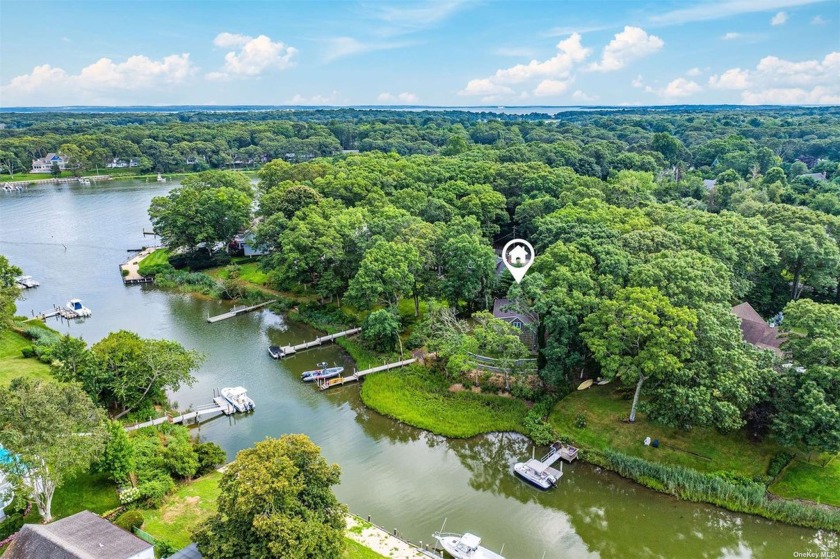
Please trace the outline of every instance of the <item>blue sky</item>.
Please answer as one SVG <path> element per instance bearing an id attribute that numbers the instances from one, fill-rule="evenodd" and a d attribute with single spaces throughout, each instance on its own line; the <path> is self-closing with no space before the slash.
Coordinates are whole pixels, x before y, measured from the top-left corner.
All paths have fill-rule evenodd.
<path id="1" fill-rule="evenodd" d="M 209 104 L 396 105 L 626 105 L 731 103 L 840 104 L 840 0 L 521 1 L 448 0 L 333 2 L 162 1 L 52 2 L 2 0 L 0 10 L 0 106 Z"/>

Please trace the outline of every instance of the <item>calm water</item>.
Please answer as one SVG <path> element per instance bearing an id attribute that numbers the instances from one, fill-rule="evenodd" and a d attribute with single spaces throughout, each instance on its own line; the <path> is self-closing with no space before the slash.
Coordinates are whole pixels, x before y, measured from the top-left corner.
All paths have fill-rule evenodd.
<path id="1" fill-rule="evenodd" d="M 564 466 L 565 475 L 557 489 L 543 493 L 511 477 L 511 464 L 532 452 L 527 441 L 518 435 L 499 434 L 462 441 L 449 441 L 386 419 L 364 408 L 355 385 L 322 394 L 298 381 L 300 372 L 323 360 L 352 366 L 352 361 L 337 346 L 325 346 L 280 362 L 271 360 L 265 351 L 269 343 L 286 344 L 313 338 L 316 332 L 265 311 L 210 325 L 204 319 L 225 309 L 225 304 L 143 286 L 123 287 L 117 267 L 128 255 L 127 251 L 151 243 L 141 232 L 150 229 L 146 212 L 151 197 L 165 192 L 170 185 L 118 182 L 101 188 L 60 185 L 32 187 L 26 192 L 0 195 L 0 252 L 42 283 L 17 305 L 19 314 L 41 311 L 78 296 L 93 310 L 93 317 L 83 322 L 52 321 L 50 325 L 94 343 L 113 330 L 129 329 L 145 337 L 171 338 L 208 356 L 195 384 L 172 395 L 181 407 L 209 403 L 213 387 L 244 385 L 256 402 L 257 410 L 252 416 L 211 420 L 200 427 L 200 437 L 219 443 L 231 456 L 267 436 L 304 432 L 320 445 L 327 459 L 340 464 L 344 475 L 336 494 L 355 511 L 390 529 L 397 528 L 411 540 L 427 542 L 446 517 L 448 531 L 472 531 L 482 536 L 487 546 L 515 559 L 563 558 L 696 557 L 793 557 L 794 552 L 836 550 L 838 537 L 671 499 L 584 464 Z"/>

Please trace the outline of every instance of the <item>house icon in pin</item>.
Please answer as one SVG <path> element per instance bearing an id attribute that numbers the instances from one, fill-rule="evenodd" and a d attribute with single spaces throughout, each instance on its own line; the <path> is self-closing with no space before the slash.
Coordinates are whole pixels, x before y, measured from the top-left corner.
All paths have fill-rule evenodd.
<path id="1" fill-rule="evenodd" d="M 530 258 L 529 253 L 523 245 L 520 244 L 515 246 L 515 247 L 508 251 L 507 256 L 508 260 L 512 265 L 519 266 L 523 266 L 527 263 Z"/>

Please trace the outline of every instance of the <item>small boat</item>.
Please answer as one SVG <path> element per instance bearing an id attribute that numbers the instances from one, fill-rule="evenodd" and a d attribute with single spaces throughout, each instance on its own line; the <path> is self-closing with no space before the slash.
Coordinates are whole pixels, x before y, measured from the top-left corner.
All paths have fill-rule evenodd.
<path id="1" fill-rule="evenodd" d="M 456 559 L 504 559 L 504 557 L 481 546 L 481 538 L 470 533 L 460 534 L 436 532 L 432 535 L 449 555 Z"/>
<path id="2" fill-rule="evenodd" d="M 26 289 L 37 287 L 41 284 L 32 278 L 32 276 L 20 276 L 14 279 L 20 286 Z"/>
<path id="3" fill-rule="evenodd" d="M 301 380 L 304 382 L 311 382 L 319 380 L 323 380 L 333 378 L 344 372 L 344 366 L 327 367 L 328 363 L 322 362 L 317 364 L 318 368 L 314 370 L 307 371 L 301 374 Z"/>
<path id="4" fill-rule="evenodd" d="M 273 345 L 268 347 L 268 351 L 269 355 L 274 359 L 279 359 L 284 357 L 284 353 L 281 347 Z"/>
<path id="5" fill-rule="evenodd" d="M 163 177 L 162 176 L 160 173 L 158 173 L 157 178 L 157 182 L 162 183 L 166 183 L 167 181 L 167 179 Z"/>
<path id="6" fill-rule="evenodd" d="M 583 382 L 578 386 L 577 390 L 584 390 L 589 388 L 593 385 L 594 381 L 593 379 L 590 379 Z"/>
<path id="7" fill-rule="evenodd" d="M 84 178 L 79 178 L 78 181 L 80 185 L 90 186 L 91 182 L 89 179 Z"/>
<path id="8" fill-rule="evenodd" d="M 251 398 L 247 396 L 247 390 L 243 387 L 239 386 L 237 387 L 230 387 L 222 388 L 220 392 L 222 397 L 223 397 L 239 412 L 243 413 L 255 410 L 255 403 Z"/>
<path id="9" fill-rule="evenodd" d="M 93 314 L 90 309 L 82 305 L 81 299 L 73 298 L 66 304 L 66 308 L 68 309 L 80 317 L 89 317 Z"/>

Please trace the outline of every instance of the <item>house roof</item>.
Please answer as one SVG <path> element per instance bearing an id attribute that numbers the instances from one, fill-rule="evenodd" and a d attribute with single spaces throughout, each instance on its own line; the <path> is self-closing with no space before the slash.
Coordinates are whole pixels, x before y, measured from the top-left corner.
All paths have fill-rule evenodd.
<path id="1" fill-rule="evenodd" d="M 703 181 L 705 189 L 709 190 L 715 187 L 717 181 L 714 179 L 704 179 Z"/>
<path id="2" fill-rule="evenodd" d="M 799 175 L 796 179 L 806 178 L 810 178 L 819 181 L 827 181 L 827 175 L 824 171 L 819 173 L 810 173 Z"/>
<path id="3" fill-rule="evenodd" d="M 202 559 L 201 553 L 199 552 L 195 543 L 194 543 L 177 552 L 173 555 L 169 556 L 169 559 Z"/>
<path id="4" fill-rule="evenodd" d="M 529 324 L 534 321 L 528 314 L 516 312 L 514 309 L 507 309 L 512 303 L 507 299 L 495 299 L 494 302 L 493 313 L 494 317 L 511 322 L 515 319 L 519 319 L 524 324 Z"/>
<path id="5" fill-rule="evenodd" d="M 743 339 L 747 342 L 760 348 L 770 350 L 780 356 L 783 355 L 780 346 L 784 339 L 779 333 L 778 329 L 770 326 L 764 320 L 749 303 L 745 302 L 736 306 L 731 309 L 733 313 L 740 319 L 740 323 Z"/>
<path id="6" fill-rule="evenodd" d="M 7 550 L 3 559 L 126 559 L 153 547 L 153 546 L 95 514 L 88 511 L 84 511 L 47 525 L 25 524 L 14 541 Z"/>

